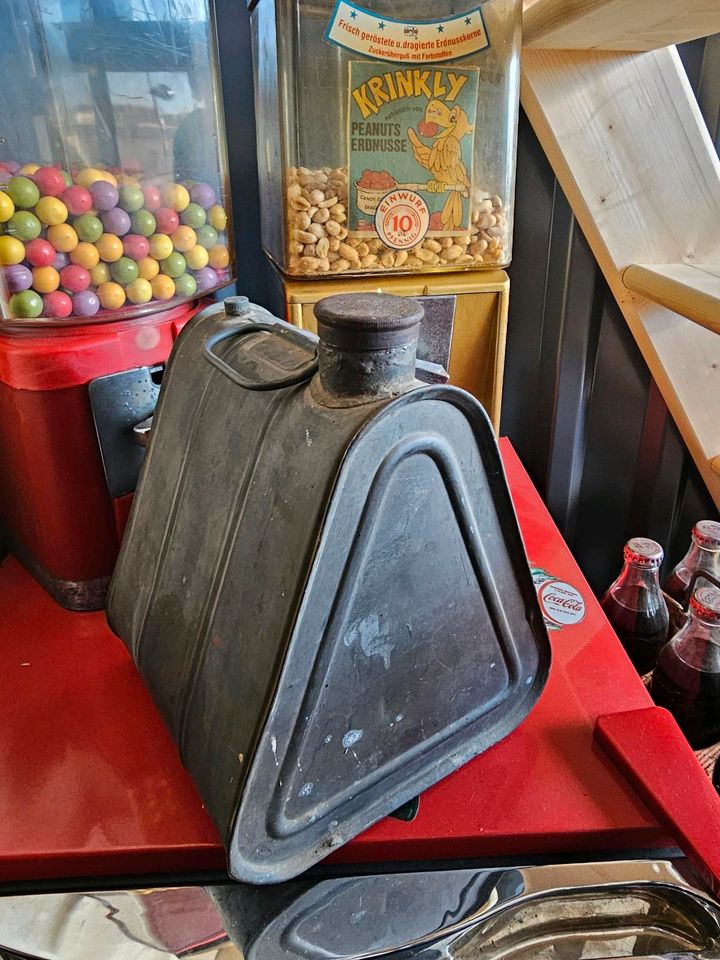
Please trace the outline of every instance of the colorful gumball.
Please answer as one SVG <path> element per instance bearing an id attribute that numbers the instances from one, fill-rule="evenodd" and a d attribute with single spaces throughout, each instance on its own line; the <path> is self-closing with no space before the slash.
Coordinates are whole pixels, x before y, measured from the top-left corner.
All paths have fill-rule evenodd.
<path id="1" fill-rule="evenodd" d="M 130 185 L 124 185 L 120 187 L 118 205 L 129 214 L 142 208 L 144 201 L 142 190 L 138 186 Z"/>
<path id="2" fill-rule="evenodd" d="M 26 290 L 22 292 L 14 294 L 10 299 L 9 304 L 10 310 L 14 317 L 19 318 L 35 318 L 41 315 L 43 308 L 43 301 L 40 295 L 36 292 L 32 290 Z"/>
<path id="3" fill-rule="evenodd" d="M 107 263 L 101 261 L 90 270 L 92 286 L 98 287 L 105 283 L 109 282 L 111 278 L 110 270 Z"/>
<path id="4" fill-rule="evenodd" d="M 150 249 L 150 256 L 158 260 L 163 260 L 173 252 L 173 244 L 171 239 L 168 235 L 159 233 L 152 236 L 149 241 Z"/>
<path id="5" fill-rule="evenodd" d="M 216 286 L 218 282 L 218 276 L 215 270 L 208 266 L 206 266 L 194 272 L 195 280 L 196 278 L 198 292 L 202 293 Z"/>
<path id="6" fill-rule="evenodd" d="M 221 205 L 215 203 L 208 211 L 208 221 L 213 228 L 219 231 L 224 230 L 227 224 L 227 213 Z"/>
<path id="7" fill-rule="evenodd" d="M 123 249 L 124 255 L 136 261 L 141 260 L 149 255 L 150 245 L 148 239 L 143 236 L 135 234 L 128 234 L 123 239 Z"/>
<path id="8" fill-rule="evenodd" d="M 207 216 L 205 209 L 197 203 L 190 203 L 186 209 L 180 214 L 180 219 L 182 224 L 189 226 L 194 229 L 198 229 L 206 222 Z"/>
<path id="9" fill-rule="evenodd" d="M 43 315 L 50 318 L 65 318 L 71 315 L 73 306 L 70 297 L 62 291 L 58 290 L 47 294 L 43 298 Z"/>
<path id="10" fill-rule="evenodd" d="M 119 192 L 117 188 L 105 180 L 98 180 L 91 184 L 89 188 L 93 203 L 93 207 L 99 212 L 104 212 L 113 209 L 118 205 L 119 197 Z"/>
<path id="11" fill-rule="evenodd" d="M 33 175 L 33 179 L 40 191 L 44 196 L 57 197 L 61 195 L 66 187 L 65 181 L 60 170 L 52 166 L 46 166 L 38 169 Z"/>
<path id="12" fill-rule="evenodd" d="M 139 274 L 137 265 L 135 261 L 128 257 L 122 256 L 119 260 L 113 263 L 110 268 L 111 276 L 117 283 L 128 284 L 137 279 Z"/>
<path id="13" fill-rule="evenodd" d="M 64 253 L 68 253 L 78 245 L 79 239 L 76 230 L 69 224 L 66 223 L 50 227 L 47 232 L 47 238 L 56 250 Z"/>
<path id="14" fill-rule="evenodd" d="M 64 267 L 68 265 L 70 261 L 68 254 L 60 251 L 55 251 L 55 255 L 51 264 L 56 270 L 61 271 Z"/>
<path id="15" fill-rule="evenodd" d="M 35 267 L 32 272 L 33 282 L 33 288 L 39 293 L 46 294 L 57 290 L 60 284 L 60 276 L 57 270 L 51 266 L 43 266 L 39 267 Z"/>
<path id="16" fill-rule="evenodd" d="M 68 217 L 68 208 L 62 200 L 56 197 L 50 196 L 40 198 L 35 207 L 35 213 L 40 221 L 47 226 L 57 225 L 65 222 Z"/>
<path id="17" fill-rule="evenodd" d="M 158 261 L 152 257 L 148 256 L 137 261 L 138 267 L 139 277 L 149 281 L 158 275 L 160 268 Z"/>
<path id="18" fill-rule="evenodd" d="M 87 242 L 81 242 L 69 253 L 69 258 L 72 263 L 79 265 L 89 271 L 98 264 L 100 257 L 98 246 Z"/>
<path id="19" fill-rule="evenodd" d="M 36 238 L 27 243 L 25 249 L 25 257 L 32 266 L 39 267 L 49 266 L 53 264 L 56 253 L 55 249 L 48 240 L 40 238 Z"/>
<path id="20" fill-rule="evenodd" d="M 199 182 L 192 185 L 190 189 L 190 197 L 192 202 L 199 205 L 206 210 L 216 203 L 216 193 L 212 186 L 206 183 Z"/>
<path id="21" fill-rule="evenodd" d="M 196 235 L 197 243 L 207 249 L 209 249 L 218 243 L 218 234 L 216 229 L 209 224 L 205 224 L 196 231 Z"/>
<path id="22" fill-rule="evenodd" d="M 75 219 L 73 225 L 77 233 L 80 240 L 92 243 L 96 242 L 101 236 L 103 232 L 103 224 L 97 217 L 87 213 Z"/>
<path id="23" fill-rule="evenodd" d="M 0 223 L 7 222 L 15 211 L 15 206 L 13 201 L 9 194 L 4 191 L 0 191 Z"/>
<path id="24" fill-rule="evenodd" d="M 131 229 L 131 219 L 129 214 L 123 209 L 117 207 L 101 214 L 101 221 L 106 232 L 121 237 L 128 233 Z"/>
<path id="25" fill-rule="evenodd" d="M 207 248 L 197 244 L 186 252 L 185 256 L 188 267 L 192 270 L 199 270 L 208 265 L 209 259 L 209 254 Z"/>
<path id="26" fill-rule="evenodd" d="M 175 232 L 179 226 L 179 216 L 175 211 L 167 207 L 162 207 L 155 213 L 157 233 L 169 235 Z"/>
<path id="27" fill-rule="evenodd" d="M 63 287 L 73 293 L 77 293 L 86 290 L 91 281 L 90 272 L 82 266 L 75 264 L 71 264 L 63 269 L 60 273 L 60 282 Z"/>
<path id="28" fill-rule="evenodd" d="M 173 280 L 168 276 L 164 274 L 160 274 L 150 281 L 154 297 L 159 300 L 171 300 L 175 294 L 175 285 Z"/>
<path id="29" fill-rule="evenodd" d="M 92 197 L 88 189 L 80 185 L 76 184 L 68 187 L 61 195 L 61 199 L 66 206 L 70 214 L 74 216 L 80 216 L 88 212 L 92 206 Z"/>
<path id="30" fill-rule="evenodd" d="M 14 175 L 18 172 L 20 168 L 20 164 L 16 161 L 4 161 L 0 163 L 0 174 L 7 172 L 10 176 Z"/>
<path id="31" fill-rule="evenodd" d="M 76 316 L 87 317 L 95 315 L 98 311 L 100 307 L 100 302 L 96 294 L 90 290 L 85 289 L 75 294 L 72 299 L 73 311 Z"/>
<path id="32" fill-rule="evenodd" d="M 27 177 L 23 176 L 14 176 L 9 181 L 6 188 L 7 192 L 13 201 L 16 208 L 27 209 L 34 207 L 40 197 L 39 189 L 33 181 Z"/>
<path id="33" fill-rule="evenodd" d="M 117 181 L 118 187 L 127 186 L 140 187 L 140 182 L 137 177 L 121 172 L 117 176 Z"/>
<path id="34" fill-rule="evenodd" d="M 119 184 L 116 176 L 108 169 L 104 168 L 100 171 L 101 173 L 101 178 L 112 184 L 114 187 L 119 188 Z"/>
<path id="35" fill-rule="evenodd" d="M 32 284 L 32 273 L 25 265 L 15 264 L 3 268 L 3 275 L 6 287 L 9 293 L 17 293 L 30 288 Z"/>
<path id="36" fill-rule="evenodd" d="M 72 176 L 68 172 L 64 170 L 60 170 L 60 173 L 63 179 L 66 188 L 72 187 L 73 183 Z"/>
<path id="37" fill-rule="evenodd" d="M 151 212 L 157 211 L 162 205 L 162 200 L 160 192 L 157 187 L 150 185 L 145 185 L 142 189 L 144 200 L 144 207 Z"/>
<path id="38" fill-rule="evenodd" d="M 20 264 L 23 260 L 25 256 L 25 248 L 23 243 L 14 236 L 4 235 L 0 237 L 0 264 L 5 265 L 11 265 Z"/>
<path id="39" fill-rule="evenodd" d="M 118 309 L 123 306 L 126 300 L 126 292 L 120 284 L 111 281 L 102 283 L 98 286 L 97 293 L 100 303 L 104 309 Z"/>
<path id="40" fill-rule="evenodd" d="M 229 252 L 227 247 L 221 244 L 217 244 L 209 249 L 209 265 L 215 269 L 221 269 L 228 266 L 229 262 Z"/>
<path id="41" fill-rule="evenodd" d="M 139 277 L 128 284 L 125 291 L 128 299 L 132 304 L 143 304 L 149 302 L 153 296 L 153 290 L 150 282 Z"/>
<path id="42" fill-rule="evenodd" d="M 85 188 L 89 188 L 95 181 L 107 179 L 103 171 L 96 168 L 85 168 L 76 175 L 76 183 Z"/>
<path id="43" fill-rule="evenodd" d="M 156 229 L 156 220 L 153 214 L 148 209 L 141 209 L 132 214 L 131 221 L 132 229 L 133 233 L 137 234 L 143 237 L 149 237 L 155 233 Z"/>
<path id="44" fill-rule="evenodd" d="M 181 252 L 186 252 L 196 245 L 197 239 L 195 231 L 190 226 L 180 226 L 171 236 L 174 248 Z"/>
<path id="45" fill-rule="evenodd" d="M 180 252 L 173 252 L 161 262 L 161 271 L 167 275 L 174 279 L 182 275 L 186 269 L 186 261 Z"/>
<path id="46" fill-rule="evenodd" d="M 34 214 L 27 210 L 20 209 L 16 211 L 7 223 L 6 230 L 9 235 L 15 237 L 24 242 L 26 242 L 39 237 L 43 226 Z"/>
<path id="47" fill-rule="evenodd" d="M 184 211 L 190 202 L 190 195 L 188 191 L 182 184 L 176 183 L 166 185 L 162 192 L 162 196 L 165 206 L 177 212 Z"/>
<path id="48" fill-rule="evenodd" d="M 175 279 L 176 296 L 179 296 L 188 298 L 194 296 L 197 290 L 197 281 L 190 273 L 185 273 Z"/>
<path id="49" fill-rule="evenodd" d="M 123 254 L 123 241 L 116 235 L 109 233 L 103 233 L 99 240 L 97 241 L 96 246 L 99 256 L 102 260 L 108 263 L 113 263 L 119 260 Z"/>

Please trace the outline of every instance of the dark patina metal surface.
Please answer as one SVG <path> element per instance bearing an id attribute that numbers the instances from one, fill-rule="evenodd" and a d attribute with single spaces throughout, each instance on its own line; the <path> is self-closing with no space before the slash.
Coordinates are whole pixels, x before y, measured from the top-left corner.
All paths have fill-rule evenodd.
<path id="1" fill-rule="evenodd" d="M 295 876 L 504 736 L 520 723 L 540 695 L 549 667 L 549 648 L 491 425 L 477 401 L 457 388 L 422 385 L 415 377 L 414 353 L 421 310 L 414 302 L 373 295 L 343 303 L 334 298 L 319 304 L 319 373 L 311 375 L 318 340 L 244 303 L 234 316 L 215 306 L 197 317 L 178 340 L 166 373 L 146 465 L 108 603 L 110 623 L 128 645 L 223 836 L 233 877 L 255 883 L 273 883 Z"/>

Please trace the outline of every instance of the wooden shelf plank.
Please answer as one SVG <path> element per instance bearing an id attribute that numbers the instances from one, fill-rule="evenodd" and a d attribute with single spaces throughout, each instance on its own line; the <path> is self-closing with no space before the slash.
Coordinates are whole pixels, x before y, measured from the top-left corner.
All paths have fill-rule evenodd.
<path id="1" fill-rule="evenodd" d="M 628 290 L 623 281 L 624 271 L 633 264 L 720 264 L 720 164 L 676 50 L 671 48 L 638 55 L 603 52 L 524 50 L 521 100 L 613 293 L 714 500 L 720 508 L 720 475 L 711 464 L 720 456 L 720 336 L 662 304 L 651 302 Z"/>
<path id="2" fill-rule="evenodd" d="M 631 51 L 648 51 L 720 32 L 720 4 L 715 0 L 686 0 L 685 4 L 673 0 L 536 0 L 525 5 L 524 42 L 528 47 L 558 49 L 585 49 Z"/>
<path id="3" fill-rule="evenodd" d="M 671 310 L 720 335 L 720 266 L 715 274 L 693 265 L 682 263 L 667 264 L 633 264 L 623 272 L 623 283 L 630 290 Z"/>

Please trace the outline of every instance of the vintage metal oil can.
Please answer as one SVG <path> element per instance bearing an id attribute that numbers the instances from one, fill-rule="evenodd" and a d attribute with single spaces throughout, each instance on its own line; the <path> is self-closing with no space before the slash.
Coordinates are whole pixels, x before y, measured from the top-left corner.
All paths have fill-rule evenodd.
<path id="1" fill-rule="evenodd" d="M 298 875 L 336 848 L 508 734 L 525 718 L 543 690 L 549 667 L 548 642 L 489 418 L 475 398 L 454 387 L 422 384 L 416 377 L 416 348 L 423 308 L 411 299 L 369 293 L 332 296 L 316 304 L 319 339 L 237 298 L 203 311 L 179 338 L 164 379 L 146 465 L 111 590 L 108 619 L 126 642 L 226 843 L 231 876 L 255 884 L 279 882 Z"/>

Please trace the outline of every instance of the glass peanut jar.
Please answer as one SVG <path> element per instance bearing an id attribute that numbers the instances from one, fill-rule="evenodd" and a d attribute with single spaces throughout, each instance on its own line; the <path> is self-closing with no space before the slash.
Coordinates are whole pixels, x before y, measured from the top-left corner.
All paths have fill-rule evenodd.
<path id="1" fill-rule="evenodd" d="M 263 244 L 267 254 L 289 276 L 355 275 L 378 271 L 415 272 L 496 268 L 508 265 L 511 255 L 518 106 L 521 0 L 436 0 L 430 11 L 426 0 L 367 0 L 368 8 L 346 0 L 251 0 Z"/>
<path id="2" fill-rule="evenodd" d="M 0 327 L 90 323 L 123 319 L 180 305 L 231 281 L 232 251 L 227 212 L 229 206 L 227 161 L 216 58 L 212 0 L 4 0 L 0 5 L 0 72 L 4 80 L 0 100 Z"/>

